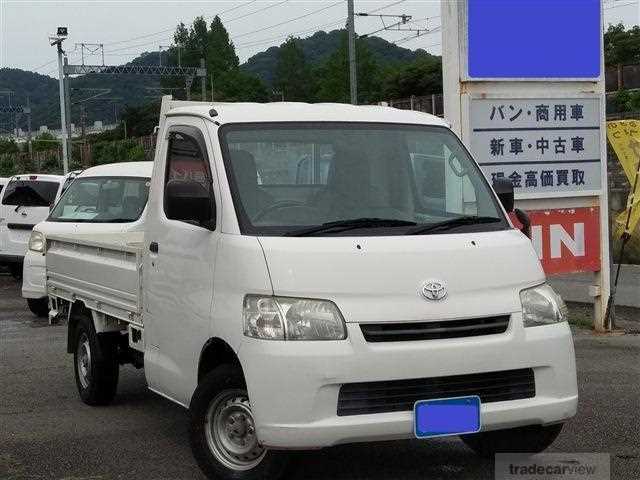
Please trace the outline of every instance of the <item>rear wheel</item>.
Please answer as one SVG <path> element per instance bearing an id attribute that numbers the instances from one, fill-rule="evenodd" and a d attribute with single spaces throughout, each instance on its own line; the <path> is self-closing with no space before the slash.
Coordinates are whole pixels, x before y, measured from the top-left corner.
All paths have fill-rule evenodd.
<path id="1" fill-rule="evenodd" d="M 556 424 L 547 426 L 535 425 L 510 429 L 482 432 L 474 434 L 461 436 L 462 441 L 476 453 L 483 457 L 491 457 L 497 453 L 538 453 L 544 451 L 554 442 L 561 432 L 564 424 Z"/>
<path id="2" fill-rule="evenodd" d="M 17 281 L 22 279 L 23 267 L 22 263 L 12 263 L 8 266 L 11 276 Z"/>
<path id="3" fill-rule="evenodd" d="M 48 306 L 48 300 L 45 296 L 45 298 L 33 299 L 27 299 L 29 309 L 32 313 L 38 317 L 47 317 L 49 309 Z"/>
<path id="4" fill-rule="evenodd" d="M 92 319 L 83 314 L 78 320 L 75 330 L 74 366 L 77 388 L 83 402 L 89 405 L 105 405 L 111 402 L 116 393 L 119 373 L 118 350 L 117 343 L 113 337 L 96 334 Z"/>
<path id="5" fill-rule="evenodd" d="M 190 438 L 193 454 L 204 473 L 211 479 L 229 479 L 240 480 L 271 479 L 275 480 L 283 476 L 287 462 L 287 455 L 283 452 L 271 451 L 262 446 L 258 439 L 253 415 L 241 369 L 230 365 L 224 365 L 215 369 L 204 378 L 194 393 L 190 408 Z"/>

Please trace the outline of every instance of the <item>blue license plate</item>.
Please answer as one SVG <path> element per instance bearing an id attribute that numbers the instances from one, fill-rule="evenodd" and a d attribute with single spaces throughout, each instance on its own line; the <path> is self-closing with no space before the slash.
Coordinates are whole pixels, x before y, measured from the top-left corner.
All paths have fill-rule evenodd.
<path id="1" fill-rule="evenodd" d="M 462 397 L 419 401 L 414 404 L 414 431 L 417 438 L 424 438 L 475 433 L 480 431 L 481 427 L 480 409 L 481 405 L 479 396 Z"/>

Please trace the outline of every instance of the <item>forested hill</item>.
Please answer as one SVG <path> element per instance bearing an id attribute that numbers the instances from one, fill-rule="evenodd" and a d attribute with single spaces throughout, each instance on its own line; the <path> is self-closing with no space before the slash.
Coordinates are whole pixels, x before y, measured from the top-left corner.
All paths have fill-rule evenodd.
<path id="1" fill-rule="evenodd" d="M 345 30 L 334 30 L 330 32 L 320 31 L 311 36 L 298 41 L 299 45 L 303 50 L 306 62 L 310 65 L 318 65 L 327 60 L 329 56 L 339 48 Z M 400 47 L 379 37 L 372 36 L 363 39 L 373 59 L 382 65 L 391 64 L 398 64 L 410 62 L 421 56 L 430 56 L 427 52 L 421 49 L 415 51 Z M 256 75 L 270 87 L 274 84 L 279 56 L 281 50 L 281 46 L 274 46 L 249 58 L 241 67 L 246 71 Z"/>

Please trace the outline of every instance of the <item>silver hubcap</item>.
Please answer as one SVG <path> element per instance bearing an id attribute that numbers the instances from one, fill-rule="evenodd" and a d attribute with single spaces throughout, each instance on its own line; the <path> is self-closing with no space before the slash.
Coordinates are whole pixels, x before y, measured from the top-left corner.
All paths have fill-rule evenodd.
<path id="1" fill-rule="evenodd" d="M 82 386 L 85 389 L 89 387 L 91 379 L 91 352 L 89 342 L 87 335 L 83 333 L 78 341 L 77 362 L 77 367 L 79 379 Z"/>
<path id="2" fill-rule="evenodd" d="M 267 450 L 260 445 L 256 435 L 255 424 L 246 392 L 239 390 L 223 392 L 212 401 L 207 411 L 205 430 L 209 449 L 220 463 L 233 470 L 248 470 L 258 465 L 266 454 Z"/>

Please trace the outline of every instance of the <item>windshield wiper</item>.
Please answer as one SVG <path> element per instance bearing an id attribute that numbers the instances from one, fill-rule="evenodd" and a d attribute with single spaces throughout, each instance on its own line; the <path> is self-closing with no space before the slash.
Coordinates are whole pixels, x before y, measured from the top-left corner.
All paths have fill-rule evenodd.
<path id="1" fill-rule="evenodd" d="M 496 217 L 484 216 L 461 216 L 443 221 L 425 225 L 421 225 L 406 232 L 407 235 L 415 235 L 429 233 L 441 230 L 446 230 L 465 225 L 492 223 L 500 222 L 502 220 Z"/>
<path id="2" fill-rule="evenodd" d="M 318 226 L 310 227 L 291 231 L 284 234 L 286 236 L 306 236 L 321 233 L 326 233 L 331 232 L 335 233 L 350 230 L 361 228 L 378 228 L 402 226 L 415 226 L 417 222 L 394 219 L 372 218 L 364 217 L 362 218 L 350 219 L 328 222 Z"/>

